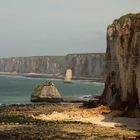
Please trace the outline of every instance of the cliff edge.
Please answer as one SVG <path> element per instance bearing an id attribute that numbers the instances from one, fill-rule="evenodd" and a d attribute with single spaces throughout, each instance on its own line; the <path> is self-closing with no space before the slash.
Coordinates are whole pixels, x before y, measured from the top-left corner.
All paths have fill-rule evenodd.
<path id="1" fill-rule="evenodd" d="M 136 14 L 130 14 L 123 16 L 120 18 L 116 20 L 114 20 L 113 24 L 109 25 L 107 29 L 107 40 L 106 61 L 106 76 L 105 87 L 102 96 L 101 100 L 103 103 L 107 103 L 111 107 L 114 109 L 127 108 L 127 111 L 131 111 L 135 108 L 140 106 L 140 13 Z"/>

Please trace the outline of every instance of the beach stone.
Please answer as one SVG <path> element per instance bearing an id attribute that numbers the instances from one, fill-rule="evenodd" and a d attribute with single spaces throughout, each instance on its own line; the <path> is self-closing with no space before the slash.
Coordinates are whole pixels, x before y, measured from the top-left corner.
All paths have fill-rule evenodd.
<path id="1" fill-rule="evenodd" d="M 118 123 L 114 125 L 116 126 L 114 127 L 128 127 L 125 125 L 120 123 Z"/>
<path id="2" fill-rule="evenodd" d="M 0 123 L 3 125 L 5 125 L 5 122 Z"/>
<path id="3" fill-rule="evenodd" d="M 14 123 L 12 122 L 10 122 L 10 125 L 14 125 Z"/>
<path id="4" fill-rule="evenodd" d="M 18 121 L 17 123 L 16 121 L 15 125 L 19 125 Z"/>

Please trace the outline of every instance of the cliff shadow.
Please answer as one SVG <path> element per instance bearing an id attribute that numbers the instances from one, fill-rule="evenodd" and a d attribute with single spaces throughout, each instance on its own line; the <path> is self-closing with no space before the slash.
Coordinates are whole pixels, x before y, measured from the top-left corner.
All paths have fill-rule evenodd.
<path id="1" fill-rule="evenodd" d="M 122 112 L 120 111 L 112 111 L 111 113 L 107 114 L 103 114 L 103 119 L 101 120 L 101 124 L 103 124 L 105 126 L 110 126 L 115 127 L 126 128 L 134 130 L 139 130 L 140 132 L 140 118 L 136 118 L 124 117 L 121 116 Z"/>

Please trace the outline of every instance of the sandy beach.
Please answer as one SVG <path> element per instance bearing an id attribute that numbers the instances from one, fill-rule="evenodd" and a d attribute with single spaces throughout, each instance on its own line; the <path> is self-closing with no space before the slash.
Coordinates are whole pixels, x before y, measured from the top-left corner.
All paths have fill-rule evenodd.
<path id="1" fill-rule="evenodd" d="M 99 139 L 111 140 L 126 139 L 140 139 L 140 119 L 138 118 L 113 117 L 121 113 L 120 111 L 112 111 L 106 106 L 101 106 L 94 108 L 86 108 L 79 104 L 68 104 L 41 104 L 19 105 L 1 106 L 0 109 L 0 140 L 14 140 L 18 139 L 22 140 L 26 138 L 27 139 L 38 139 L 42 140 L 55 139 L 70 139 L 83 140 L 88 139 L 86 140 Z"/>

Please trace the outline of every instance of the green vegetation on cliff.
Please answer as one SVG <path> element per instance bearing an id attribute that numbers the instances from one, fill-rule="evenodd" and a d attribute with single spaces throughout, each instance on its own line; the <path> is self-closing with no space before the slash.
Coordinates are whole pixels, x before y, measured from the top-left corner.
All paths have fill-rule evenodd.
<path id="1" fill-rule="evenodd" d="M 140 18 L 140 13 L 135 14 L 129 13 L 129 14 L 119 17 L 121 18 L 114 20 L 117 21 L 121 24 L 123 24 L 126 18 L 135 19 Z"/>
<path id="2" fill-rule="evenodd" d="M 49 56 L 49 57 L 52 61 L 57 63 L 61 65 L 62 66 L 64 66 L 64 62 L 65 56 Z"/>

